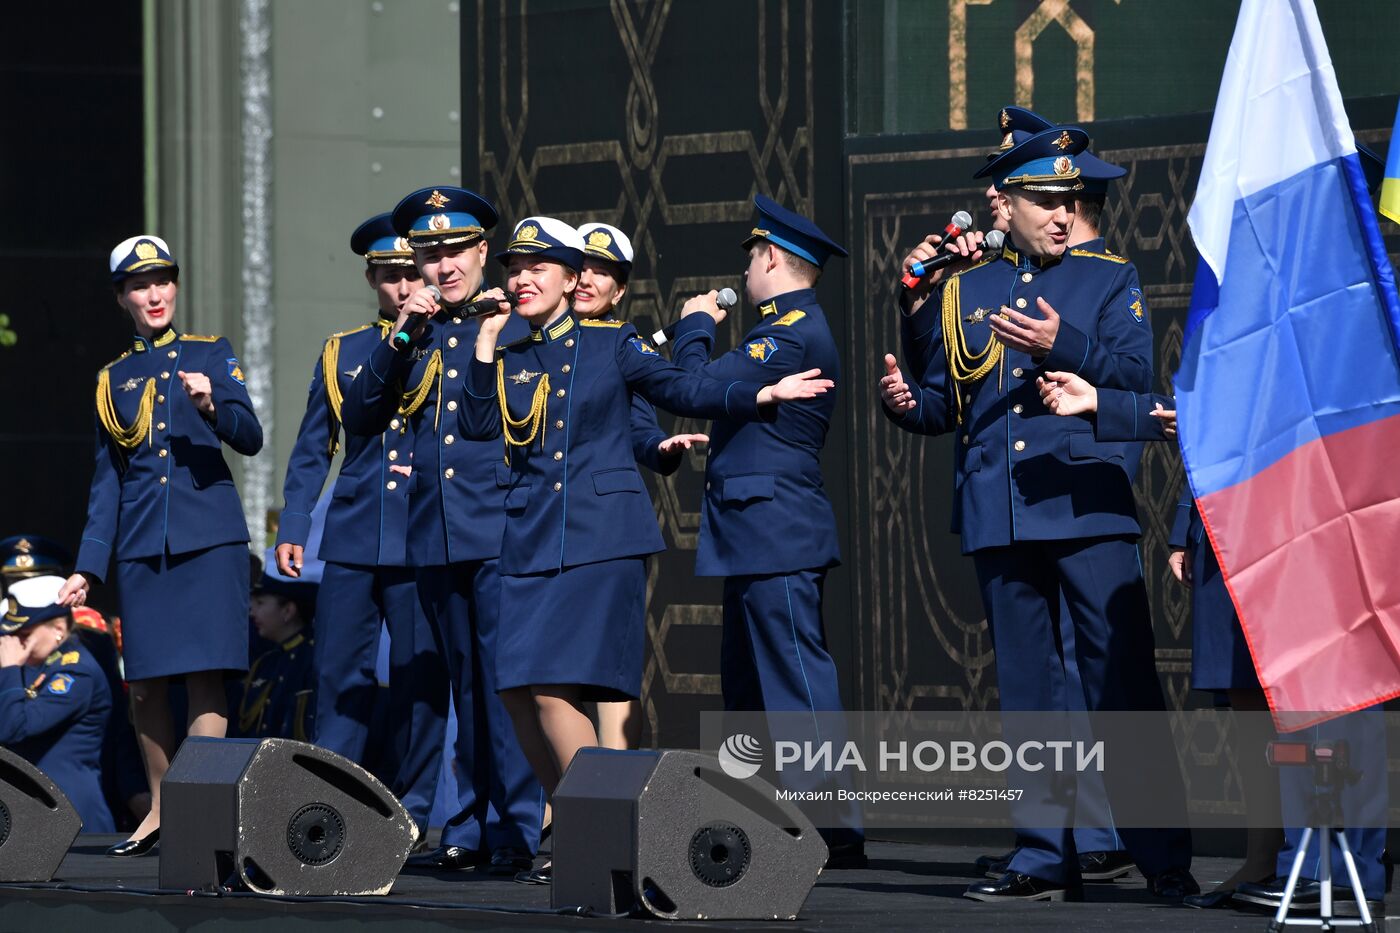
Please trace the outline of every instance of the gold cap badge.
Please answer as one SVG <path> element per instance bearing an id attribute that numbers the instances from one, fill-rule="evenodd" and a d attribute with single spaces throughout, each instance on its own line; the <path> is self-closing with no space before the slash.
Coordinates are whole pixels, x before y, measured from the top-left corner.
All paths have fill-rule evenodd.
<path id="1" fill-rule="evenodd" d="M 605 249 L 611 245 L 611 236 L 606 232 L 602 230 L 596 230 L 589 235 L 588 242 L 589 246 Z"/>
<path id="2" fill-rule="evenodd" d="M 1006 109 L 1002 109 L 1000 113 L 1000 126 L 1003 131 L 1008 131 L 1010 128 L 1010 119 L 1008 111 Z"/>
<path id="3" fill-rule="evenodd" d="M 158 255 L 158 251 L 154 244 L 147 241 L 141 241 L 136 244 L 135 249 L 135 253 L 140 260 L 148 260 L 155 259 Z"/>
<path id="4" fill-rule="evenodd" d="M 425 203 L 430 206 L 436 209 L 440 209 L 449 203 L 449 199 L 435 189 Z"/>
<path id="5" fill-rule="evenodd" d="M 1070 147 L 1074 143 L 1067 131 L 1063 131 L 1060 135 L 1054 142 L 1055 146 L 1062 151 Z"/>
<path id="6" fill-rule="evenodd" d="M 1061 156 L 1056 158 L 1053 164 L 1053 169 L 1056 175 L 1068 175 L 1072 173 L 1074 167 L 1071 159 L 1067 156 Z"/>

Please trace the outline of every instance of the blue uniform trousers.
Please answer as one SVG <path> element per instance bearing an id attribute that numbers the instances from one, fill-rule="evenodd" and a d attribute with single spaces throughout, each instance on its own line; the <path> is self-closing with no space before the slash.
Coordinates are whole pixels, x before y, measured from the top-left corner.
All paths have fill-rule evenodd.
<path id="1" fill-rule="evenodd" d="M 1360 774 L 1354 782 L 1344 784 L 1340 796 L 1341 820 L 1366 898 L 1376 900 L 1384 898 L 1385 872 L 1382 858 L 1385 845 L 1388 802 L 1388 789 L 1385 720 L 1379 705 L 1298 732 L 1281 734 L 1279 741 L 1347 742 L 1351 769 Z M 1276 871 L 1280 877 L 1287 877 L 1300 844 L 1303 826 L 1314 825 L 1309 805 L 1316 789 L 1313 767 L 1287 766 L 1279 768 L 1281 806 L 1285 824 L 1285 844 L 1278 856 Z M 1331 847 L 1334 900 L 1351 901 L 1350 882 L 1340 850 L 1334 839 Z M 1315 832 L 1301 870 L 1302 879 L 1320 878 L 1320 845 Z"/>
<path id="2" fill-rule="evenodd" d="M 722 693 L 726 710 L 779 712 L 843 710 L 835 664 L 827 650 L 822 615 L 822 592 L 826 571 L 822 569 L 763 576 L 733 576 L 725 578 L 721 662 Z M 857 807 L 844 805 L 833 807 L 828 819 L 835 828 L 825 827 L 822 834 L 830 845 L 852 844 L 864 840 Z M 788 739 L 831 741 L 835 749 L 846 740 L 844 735 L 794 736 L 786 729 Z M 823 721 L 834 728 L 839 716 L 823 717 Z"/>
<path id="3" fill-rule="evenodd" d="M 317 654 L 317 745 L 363 764 L 378 691 L 376 668 L 382 620 L 390 635 L 390 678 L 388 718 L 392 745 L 385 780 L 423 830 L 427 828 L 445 734 L 445 720 L 432 697 L 446 693 L 447 677 L 440 663 L 431 659 L 436 649 L 432 633 L 418 599 L 414 570 L 407 568 L 352 565 L 326 561 L 318 595 L 315 623 Z"/>
<path id="4" fill-rule="evenodd" d="M 1166 708 L 1156 673 L 1149 610 L 1135 543 L 1131 539 L 1112 537 L 1019 543 L 972 553 L 992 634 L 1003 711 L 1069 711 L 1079 706 L 1071 700 L 1067 668 L 1076 666 L 1088 710 L 1161 710 Z M 1014 775 L 1024 785 L 1026 802 L 1042 815 L 1059 810 L 1065 815 L 1060 825 L 1047 828 L 1017 827 L 1019 847 L 1010 869 L 1059 884 L 1078 881 L 1077 851 L 1073 831 L 1077 776 L 1046 771 Z M 1149 876 L 1190 864 L 1190 833 L 1184 829 L 1123 829 L 1117 833 L 1141 870 Z M 1161 741 L 1145 743 L 1158 750 L 1162 759 L 1138 763 L 1165 775 L 1178 769 L 1170 734 L 1163 719 Z M 1181 815 L 1168 824 L 1185 826 L 1184 792 L 1178 784 L 1178 799 L 1162 800 L 1162 812 Z M 1067 657 L 1060 631 L 1062 606 L 1073 628 L 1074 650 Z M 1125 787 L 1110 774 L 1107 789 L 1109 801 Z"/>
<path id="5" fill-rule="evenodd" d="M 1076 850 L 1080 853 L 1123 850 L 1124 844 L 1115 828 L 1102 773 L 1094 769 L 1078 774 L 1075 821 L 1073 834 Z M 1067 707 L 1070 711 L 1086 711 L 1088 706 L 1075 645 L 1073 622 L 1062 594 L 1060 613 L 1060 633 L 1064 648 Z"/>
<path id="6" fill-rule="evenodd" d="M 438 655 L 445 660 L 458 724 L 454 745 L 459 807 L 443 828 L 442 844 L 489 852 L 507 846 L 536 853 L 543 816 L 544 794 L 518 744 L 511 719 L 496 693 L 495 654 L 501 590 L 496 558 L 418 569 L 419 596 L 437 642 Z M 441 691 L 437 700 L 445 718 L 448 694 Z"/>

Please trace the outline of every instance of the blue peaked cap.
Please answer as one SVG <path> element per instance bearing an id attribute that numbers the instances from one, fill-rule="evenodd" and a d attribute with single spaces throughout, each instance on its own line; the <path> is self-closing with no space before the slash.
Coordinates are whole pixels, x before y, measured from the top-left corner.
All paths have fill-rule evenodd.
<path id="1" fill-rule="evenodd" d="M 829 237 L 809 219 L 780 205 L 769 197 L 761 194 L 755 196 L 754 202 L 759 214 L 754 228 L 740 246 L 746 250 L 757 240 L 764 239 L 822 268 L 830 255 L 849 256 L 848 251 Z"/>

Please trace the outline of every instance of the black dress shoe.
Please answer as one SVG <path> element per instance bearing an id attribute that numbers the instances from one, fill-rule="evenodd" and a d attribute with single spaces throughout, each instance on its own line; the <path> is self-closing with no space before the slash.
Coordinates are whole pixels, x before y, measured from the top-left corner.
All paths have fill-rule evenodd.
<path id="1" fill-rule="evenodd" d="M 1276 910 L 1282 901 L 1287 879 L 1279 876 L 1274 876 L 1264 881 L 1243 883 L 1237 889 L 1234 895 L 1234 900 L 1242 903 Z M 1311 912 L 1319 909 L 1321 900 L 1320 883 L 1311 880 L 1300 879 L 1295 889 L 1291 907 L 1301 911 Z"/>
<path id="2" fill-rule="evenodd" d="M 1184 869 L 1171 869 L 1147 879 L 1149 889 L 1154 896 L 1165 900 L 1179 902 L 1187 896 L 1200 894 L 1200 887 L 1190 872 Z"/>
<path id="3" fill-rule="evenodd" d="M 829 853 L 824 868 L 826 870 L 860 870 L 868 867 L 868 859 L 865 853 L 863 842 L 855 842 L 835 845 L 829 847 Z"/>
<path id="4" fill-rule="evenodd" d="M 411 856 L 407 859 L 407 864 L 417 867 L 422 867 L 444 871 L 464 871 L 473 869 L 487 860 L 481 851 L 467 849 L 461 846 L 439 846 L 433 851 Z"/>
<path id="5" fill-rule="evenodd" d="M 141 839 L 129 839 L 108 848 L 105 853 L 109 857 L 122 858 L 137 857 L 147 855 L 157 847 L 161 831 L 157 827 Z"/>
<path id="6" fill-rule="evenodd" d="M 986 902 L 1003 902 L 1015 900 L 1038 901 L 1053 901 L 1082 900 L 1082 890 L 1015 872 L 1007 872 L 995 881 L 984 881 L 971 884 L 962 895 L 970 899 Z"/>
<path id="7" fill-rule="evenodd" d="M 1098 851 L 1081 853 L 1078 858 L 1082 880 L 1092 882 L 1101 882 L 1112 881 L 1130 872 L 1135 865 L 1127 851 L 1117 850 L 1115 851 Z"/>
<path id="8" fill-rule="evenodd" d="M 1207 893 L 1189 895 L 1182 897 L 1182 905 L 1197 909 L 1216 909 L 1232 906 L 1235 889 L 1221 886 Z"/>
<path id="9" fill-rule="evenodd" d="M 525 850 L 512 847 L 503 847 L 493 850 L 487 870 L 490 875 L 508 875 L 513 876 L 521 872 L 530 870 L 533 865 L 533 857 Z"/>
<path id="10" fill-rule="evenodd" d="M 1018 850 L 1014 849 L 1000 855 L 985 855 L 978 857 L 974 863 L 976 869 L 990 879 L 998 879 L 1008 871 L 1010 862 Z"/>
<path id="11" fill-rule="evenodd" d="M 552 885 L 552 863 L 530 871 L 523 871 L 516 875 L 514 880 L 519 883 L 533 885 Z"/>

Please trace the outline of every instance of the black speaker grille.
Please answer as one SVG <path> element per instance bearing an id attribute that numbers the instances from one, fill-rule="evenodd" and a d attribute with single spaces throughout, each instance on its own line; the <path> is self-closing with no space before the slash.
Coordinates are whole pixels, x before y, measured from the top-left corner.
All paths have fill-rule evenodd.
<path id="1" fill-rule="evenodd" d="M 11 831 L 11 817 L 8 809 L 3 800 L 0 800 L 0 846 L 4 845 Z"/>
<path id="2" fill-rule="evenodd" d="M 745 832 L 737 826 L 726 823 L 717 823 L 703 827 L 695 833 L 690 844 L 690 864 L 697 879 L 711 887 L 726 887 L 739 881 L 748 870 L 751 854 L 751 845 Z"/>
<path id="3" fill-rule="evenodd" d="M 323 865 L 335 859 L 344 846 L 345 824 L 340 814 L 331 806 L 319 802 L 301 807 L 288 823 L 287 840 L 289 848 L 295 857 L 307 865 Z"/>

